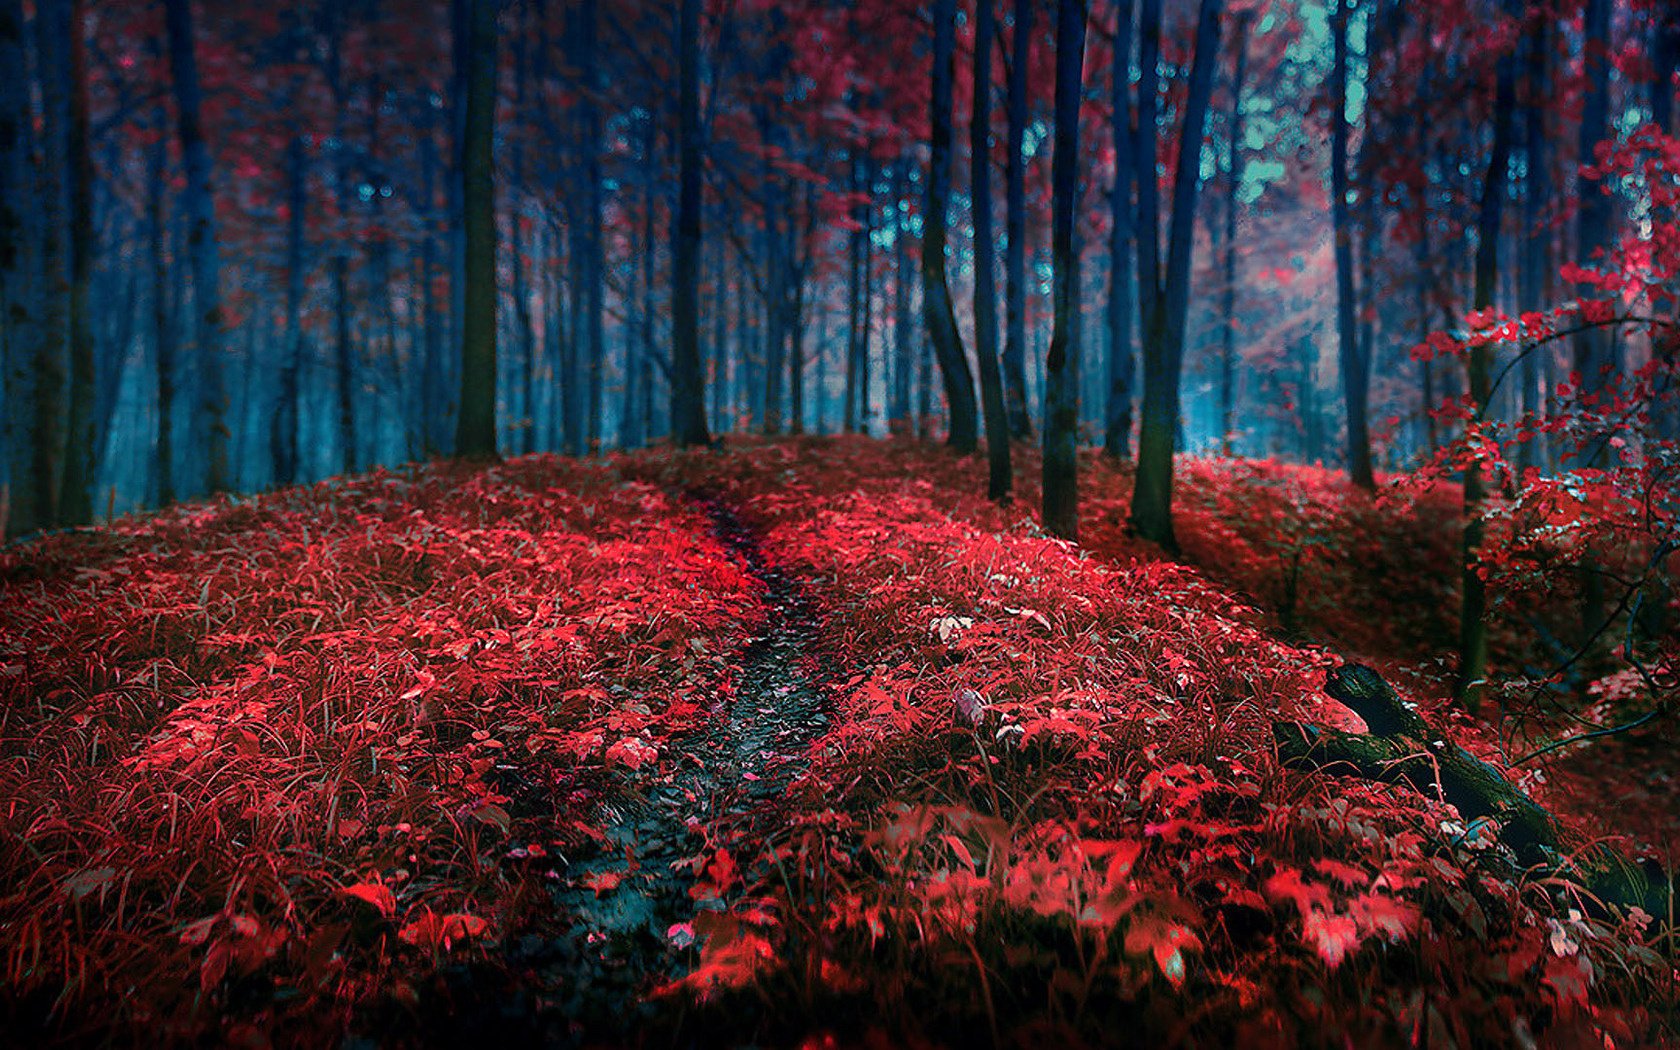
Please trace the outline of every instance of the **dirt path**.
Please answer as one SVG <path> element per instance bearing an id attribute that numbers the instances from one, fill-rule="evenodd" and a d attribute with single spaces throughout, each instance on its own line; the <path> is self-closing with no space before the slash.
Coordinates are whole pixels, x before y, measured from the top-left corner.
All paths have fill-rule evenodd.
<path id="1" fill-rule="evenodd" d="M 524 937 L 509 945 L 506 963 L 526 976 L 512 993 L 468 992 L 480 1002 L 478 1039 L 491 1029 L 553 1047 L 619 1041 L 657 1016 L 642 996 L 650 986 L 680 977 L 694 951 L 673 943 L 668 932 L 714 902 L 692 899 L 692 860 L 709 845 L 699 830 L 724 823 L 756 833 L 773 830 L 776 800 L 804 766 L 806 748 L 827 726 L 822 674 L 811 654 L 818 620 L 798 581 L 767 562 L 756 535 L 729 505 L 701 492 L 686 496 L 710 518 L 712 536 L 765 586 L 766 619 L 763 630 L 737 654 L 733 700 L 718 710 L 707 731 L 688 738 L 657 775 L 647 775 L 607 817 L 607 845 L 594 856 L 570 865 L 552 899 L 561 930 L 556 936 Z M 492 1007 L 497 1017 L 482 1017 Z"/>

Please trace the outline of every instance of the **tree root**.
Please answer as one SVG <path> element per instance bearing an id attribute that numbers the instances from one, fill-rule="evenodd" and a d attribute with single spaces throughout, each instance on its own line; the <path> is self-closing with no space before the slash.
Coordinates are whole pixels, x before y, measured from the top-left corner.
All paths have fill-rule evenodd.
<path id="1" fill-rule="evenodd" d="M 1467 822 L 1488 821 L 1498 827 L 1498 839 L 1530 873 L 1565 881 L 1577 889 L 1584 905 L 1599 912 L 1636 907 L 1673 926 L 1673 878 L 1652 862 L 1634 864 L 1601 843 L 1572 848 L 1555 819 L 1495 768 L 1471 755 L 1433 727 L 1372 668 L 1346 663 L 1329 674 L 1325 692 L 1365 720 L 1369 733 L 1349 733 L 1296 722 L 1274 722 L 1273 733 L 1280 759 L 1286 766 L 1387 783 L 1401 783 L 1453 805 Z"/>

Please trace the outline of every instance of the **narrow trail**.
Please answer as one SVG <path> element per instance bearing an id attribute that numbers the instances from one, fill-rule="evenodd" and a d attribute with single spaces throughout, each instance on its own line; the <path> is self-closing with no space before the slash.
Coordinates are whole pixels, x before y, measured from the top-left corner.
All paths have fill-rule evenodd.
<path id="1" fill-rule="evenodd" d="M 712 537 L 764 586 L 764 627 L 736 656 L 733 697 L 719 705 L 706 729 L 678 743 L 657 774 L 638 777 L 622 800 L 606 813 L 606 843 L 596 855 L 569 865 L 551 899 L 560 930 L 556 936 L 526 936 L 509 943 L 506 963 L 528 976 L 515 995 L 487 997 L 497 1001 L 487 1027 L 548 1046 L 591 1044 L 627 1037 L 655 1016 L 655 1008 L 641 1002 L 648 987 L 680 977 L 694 952 L 670 940 L 669 929 L 720 902 L 692 898 L 697 856 L 712 846 L 705 833 L 721 824 L 769 832 L 777 800 L 804 767 L 807 747 L 828 725 L 822 672 L 813 655 L 818 618 L 798 580 L 767 561 L 756 535 L 730 506 L 709 493 L 684 494 L 709 517 Z"/>

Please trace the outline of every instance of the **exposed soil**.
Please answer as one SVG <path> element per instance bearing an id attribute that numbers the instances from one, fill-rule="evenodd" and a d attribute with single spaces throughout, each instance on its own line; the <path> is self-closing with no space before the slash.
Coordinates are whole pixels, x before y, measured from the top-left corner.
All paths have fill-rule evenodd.
<path id="1" fill-rule="evenodd" d="M 688 739 L 683 753 L 644 771 L 602 813 L 606 842 L 596 854 L 570 862 L 552 893 L 552 925 L 506 944 L 502 967 L 462 966 L 445 971 L 435 1002 L 422 1005 L 423 1027 L 411 1033 L 419 1043 L 438 1045 L 464 1039 L 513 1038 L 526 1045 L 575 1046 L 627 1043 L 648 1026 L 664 1027 L 647 990 L 681 977 L 695 952 L 670 931 L 719 901 L 693 898 L 697 857 L 709 847 L 700 829 L 734 828 L 747 835 L 772 831 L 783 792 L 804 767 L 806 749 L 827 725 L 824 676 L 813 655 L 818 620 L 798 580 L 767 561 L 756 535 L 732 508 L 707 493 L 690 494 L 712 523 L 712 536 L 765 586 L 763 630 L 737 654 L 734 696 L 719 706 L 706 731 Z M 353 1046 L 381 1045 L 385 1040 L 370 1032 L 371 1039 L 350 1041 Z"/>

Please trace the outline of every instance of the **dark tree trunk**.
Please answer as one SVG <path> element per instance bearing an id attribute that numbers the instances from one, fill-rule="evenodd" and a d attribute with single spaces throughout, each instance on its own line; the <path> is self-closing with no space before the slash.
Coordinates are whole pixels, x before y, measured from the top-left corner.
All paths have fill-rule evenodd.
<path id="1" fill-rule="evenodd" d="M 1459 666 L 1455 689 L 1457 698 L 1473 711 L 1478 706 L 1487 665 L 1488 647 L 1486 585 L 1478 571 L 1484 531 L 1480 505 L 1485 496 L 1486 482 L 1480 467 L 1473 463 L 1465 468 L 1463 485 L 1464 519 L 1462 554 Z M 1474 265 L 1473 309 L 1482 310 L 1495 305 L 1499 265 L 1498 254 L 1502 212 L 1508 177 L 1514 87 L 1514 58 L 1507 54 L 1498 59 L 1491 153 L 1482 189 L 1477 222 L 1477 248 Z M 1471 347 L 1468 364 L 1468 386 L 1474 412 L 1485 413 L 1490 397 L 1490 348 L 1484 343 Z"/>
<path id="2" fill-rule="evenodd" d="M 1052 167 L 1052 246 L 1054 326 L 1046 363 L 1046 397 L 1042 489 L 1043 495 L 1042 518 L 1046 531 L 1072 541 L 1078 538 L 1077 454 L 1079 350 L 1079 263 L 1075 226 L 1078 209 L 1078 126 L 1085 31 L 1085 13 L 1083 0 L 1060 0 L 1057 5 L 1055 119 Z"/>
<path id="3" fill-rule="evenodd" d="M 656 176 L 656 160 L 654 156 L 656 124 L 650 111 L 643 123 L 641 148 L 643 167 L 642 219 L 634 301 L 636 313 L 635 331 L 627 341 L 626 384 L 621 425 L 620 445 L 626 448 L 638 448 L 646 441 L 647 421 L 643 412 L 645 388 L 649 381 L 647 370 L 648 355 L 652 352 L 652 309 L 653 219 L 655 207 L 654 184 Z"/>
<path id="4" fill-rule="evenodd" d="M 294 134 L 288 148 L 288 170 L 287 277 L 285 311 L 285 332 L 272 427 L 271 444 L 275 485 L 293 485 L 298 475 L 299 368 L 301 364 L 303 339 L 301 311 L 305 280 L 304 266 L 305 214 L 307 199 L 307 154 L 302 134 Z"/>
<path id="5" fill-rule="evenodd" d="M 774 147 L 770 131 L 771 123 L 766 116 L 760 124 L 766 149 L 761 171 L 761 191 L 763 198 L 762 248 L 765 270 L 764 290 L 766 330 L 763 415 L 761 420 L 763 433 L 772 436 L 780 433 L 782 426 L 782 395 L 785 335 L 784 291 L 785 261 L 782 254 L 779 218 L 787 204 L 781 192 L 781 183 L 773 174 L 769 160 L 770 152 Z"/>
<path id="6" fill-rule="evenodd" d="M 1219 382 L 1220 398 L 1221 451 L 1227 457 L 1232 456 L 1235 419 L 1237 357 L 1236 340 L 1236 299 L 1238 272 L 1236 246 L 1238 195 L 1243 173 L 1242 155 L 1243 117 L 1241 106 L 1247 63 L 1248 37 L 1253 15 L 1245 11 L 1238 17 L 1235 35 L 1236 65 L 1231 87 L 1228 152 L 1228 181 L 1225 201 L 1223 316 Z"/>
<path id="7" fill-rule="evenodd" d="M 471 4 L 467 60 L 466 110 L 462 144 L 464 242 L 466 246 L 461 387 L 456 452 L 465 458 L 494 459 L 497 455 L 496 395 L 497 389 L 496 273 L 496 236 L 494 202 L 493 128 L 497 80 L 497 0 L 465 0 Z"/>
<path id="8" fill-rule="evenodd" d="M 1117 0 L 1116 7 L 1116 30 L 1111 77 L 1112 122 L 1111 133 L 1115 159 L 1115 179 L 1111 190 L 1110 271 L 1107 310 L 1109 335 L 1104 453 L 1116 462 L 1130 456 L 1135 368 L 1132 334 L 1134 279 L 1132 195 L 1135 135 L 1130 125 L 1129 70 L 1132 49 L 1134 0 Z"/>
<path id="9" fill-rule="evenodd" d="M 23 72 L 28 66 L 24 14 L 21 0 L 0 0 L 0 67 L 16 71 L 0 79 L 0 361 L 3 365 L 4 398 L 0 398 L 5 460 L 0 472 L 6 486 L 0 493 L 0 540 L 31 531 L 43 524 L 51 502 L 36 484 L 36 458 L 42 450 L 35 440 L 39 423 L 35 393 L 41 377 L 35 370 L 43 336 L 36 313 L 31 222 L 37 211 L 36 188 L 30 168 L 32 145 L 29 87 Z"/>
<path id="10" fill-rule="evenodd" d="M 904 204 L 908 196 L 908 162 L 900 162 L 896 168 L 893 198 L 894 306 L 892 392 L 889 402 L 890 432 L 897 434 L 910 433 L 912 429 L 910 402 L 913 365 L 911 324 L 910 257 L 906 247 L 910 228 L 906 221 Z"/>
<path id="11" fill-rule="evenodd" d="M 930 127 L 931 156 L 923 223 L 922 261 L 923 279 L 923 311 L 928 337 L 944 378 L 949 416 L 948 446 L 960 454 L 972 453 L 978 446 L 978 423 L 974 384 L 955 319 L 946 270 L 947 213 L 950 178 L 954 43 L 955 0 L 935 0 Z"/>
<path id="12" fill-rule="evenodd" d="M 94 250 L 92 185 L 93 175 L 89 138 L 87 51 L 84 0 L 68 0 L 68 123 L 67 130 L 69 198 L 68 232 L 69 264 L 69 387 L 66 452 L 59 505 L 59 519 L 66 525 L 88 525 L 93 519 L 92 488 L 96 478 L 95 411 L 97 375 L 89 299 Z"/>
<path id="13" fill-rule="evenodd" d="M 990 183 L 991 156 L 990 139 L 993 35 L 994 31 L 993 0 L 976 0 L 977 8 L 973 74 L 974 97 L 971 127 L 971 194 L 974 232 L 975 298 L 975 344 L 988 450 L 988 498 L 1005 504 L 1011 499 L 1012 481 L 1009 440 L 1010 436 L 997 353 L 996 293 L 994 271 L 995 246 Z"/>
<path id="14" fill-rule="evenodd" d="M 702 163 L 699 119 L 698 70 L 699 0 L 680 0 L 678 33 L 679 49 L 679 118 L 678 127 L 679 175 L 673 270 L 673 331 L 671 399 L 672 434 L 679 447 L 707 446 L 710 442 L 705 416 L 704 378 L 700 370 L 698 300 L 698 270 L 701 245 Z"/>
<path id="15" fill-rule="evenodd" d="M 423 372 L 420 402 L 422 443 L 421 450 L 425 456 L 440 455 L 449 443 L 447 427 L 446 393 L 450 371 L 444 358 L 443 320 L 439 311 L 435 285 L 437 270 L 437 223 L 435 177 L 437 166 L 435 135 L 429 127 L 422 135 L 420 145 L 421 189 L 423 204 L 421 213 L 422 231 L 420 246 L 421 306 Z"/>
<path id="16" fill-rule="evenodd" d="M 1351 229 L 1348 205 L 1348 123 L 1346 115 L 1348 69 L 1347 0 L 1336 0 L 1331 19 L 1333 42 L 1331 137 L 1331 202 L 1337 293 L 1337 326 L 1339 357 L 1345 395 L 1348 472 L 1354 484 L 1370 492 L 1375 486 L 1371 459 L 1368 420 L 1368 365 L 1358 340 Z"/>
<path id="17" fill-rule="evenodd" d="M 1577 154 L 1583 166 L 1593 154 L 1597 145 L 1608 133 L 1611 13 L 1612 0 L 1587 0 L 1584 13 L 1583 74 L 1585 81 Z M 1576 253 L 1582 267 L 1598 266 L 1597 256 L 1610 246 L 1610 200 L 1599 181 L 1579 178 L 1576 193 L 1578 199 Z M 1580 377 L 1580 396 L 1590 398 L 1602 392 L 1617 361 L 1611 333 L 1606 328 L 1588 328 L 1574 338 L 1574 370 Z M 1583 642 L 1594 637 L 1604 619 L 1604 577 L 1595 565 L 1585 565 L 1581 577 L 1583 593 L 1581 635 Z M 1608 443 L 1596 442 L 1597 452 L 1584 462 L 1575 455 L 1573 467 L 1601 468 L 1608 460 Z"/>
<path id="18" fill-rule="evenodd" d="M 582 173 L 585 215 L 582 249 L 585 255 L 585 302 L 584 333 L 586 340 L 584 364 L 587 378 L 587 446 L 591 454 L 599 453 L 602 434 L 604 338 L 604 266 L 602 196 L 600 161 L 601 125 L 600 109 L 595 96 L 599 86 L 597 29 L 598 19 L 597 0 L 581 0 L 579 7 L 581 68 Z"/>
<path id="19" fill-rule="evenodd" d="M 173 439 L 173 420 L 175 404 L 175 345 L 169 309 L 169 277 L 167 264 L 165 202 L 168 148 L 166 136 L 167 116 L 161 104 L 156 111 L 156 137 L 148 162 L 147 195 L 148 256 L 150 283 L 151 329 L 156 401 L 155 498 L 158 506 L 169 506 L 176 498 Z"/>
<path id="20" fill-rule="evenodd" d="M 1139 220 L 1137 225 L 1144 387 L 1137 470 L 1130 519 L 1135 534 L 1176 551 L 1172 522 L 1173 451 L 1179 416 L 1179 388 L 1188 305 L 1194 220 L 1199 188 L 1199 155 L 1219 41 L 1222 0 L 1201 0 L 1177 167 L 1174 180 L 1167 258 L 1164 273 L 1160 261 L 1157 175 L 1158 131 L 1156 124 L 1157 64 L 1160 56 L 1161 0 L 1143 0 L 1140 21 L 1140 62 L 1142 73 L 1138 90 L 1138 141 L 1136 169 Z"/>
<path id="21" fill-rule="evenodd" d="M 201 100 L 190 0 L 166 0 L 166 21 L 178 119 L 178 133 L 186 175 L 185 205 L 189 222 L 188 245 L 197 318 L 196 331 L 199 362 L 199 429 L 203 431 L 207 456 L 206 487 L 211 494 L 227 491 L 230 485 L 228 454 L 229 432 L 225 417 L 227 408 L 223 377 L 223 316 L 220 287 L 220 265 L 211 182 L 211 158 L 200 120 Z"/>
<path id="22" fill-rule="evenodd" d="M 31 460 L 28 483 L 20 488 L 20 532 L 50 527 L 60 523 L 62 483 L 69 436 L 66 424 L 69 362 L 68 325 L 70 271 L 68 170 L 70 106 L 65 43 L 68 35 L 68 3 L 64 0 L 47 0 L 36 14 L 37 54 L 40 71 L 40 162 L 36 169 L 38 274 L 35 291 L 40 319 L 29 378 L 32 389 L 29 399 Z"/>
<path id="23" fill-rule="evenodd" d="M 851 218 L 856 225 L 848 239 L 847 324 L 847 347 L 845 363 L 842 426 L 845 433 L 856 433 L 859 428 L 859 372 L 860 344 L 863 337 L 863 277 L 866 236 L 861 206 L 853 206 Z M 855 196 L 862 194 L 861 177 L 861 164 L 854 149 L 848 159 L 851 193 Z"/>
<path id="24" fill-rule="evenodd" d="M 1026 306 L 1025 242 L 1026 232 L 1024 132 L 1028 121 L 1027 83 L 1031 53 L 1034 0 L 1015 0 L 1006 104 L 1007 133 L 1006 182 L 1006 332 L 1002 363 L 1006 405 L 1012 437 L 1023 439 L 1033 436 L 1026 391 Z"/>
<path id="25" fill-rule="evenodd" d="M 1550 37 L 1546 20 L 1535 19 L 1525 39 L 1526 71 L 1523 102 L 1525 170 L 1521 229 L 1523 240 L 1519 277 L 1521 310 L 1545 310 L 1551 302 L 1551 229 L 1543 224 L 1550 205 L 1549 162 L 1545 111 L 1551 100 L 1548 88 L 1548 52 Z M 1550 347 L 1525 352 L 1520 366 L 1522 387 L 1521 408 L 1525 416 L 1537 416 L 1542 408 L 1540 385 L 1540 358 L 1550 353 Z M 1519 469 L 1526 470 L 1543 462 L 1540 435 L 1521 443 L 1518 452 Z"/>
<path id="26" fill-rule="evenodd" d="M 327 48 L 325 78 L 333 103 L 334 179 L 340 229 L 331 253 L 330 279 L 332 288 L 334 329 L 333 354 L 337 403 L 337 433 L 342 471 L 353 474 L 359 467 L 356 416 L 356 395 L 359 382 L 350 285 L 350 254 L 358 240 L 351 234 L 351 211 L 354 204 L 347 127 L 349 100 L 345 78 L 343 54 L 346 13 L 339 4 L 327 4 L 322 8 L 326 19 Z"/>

